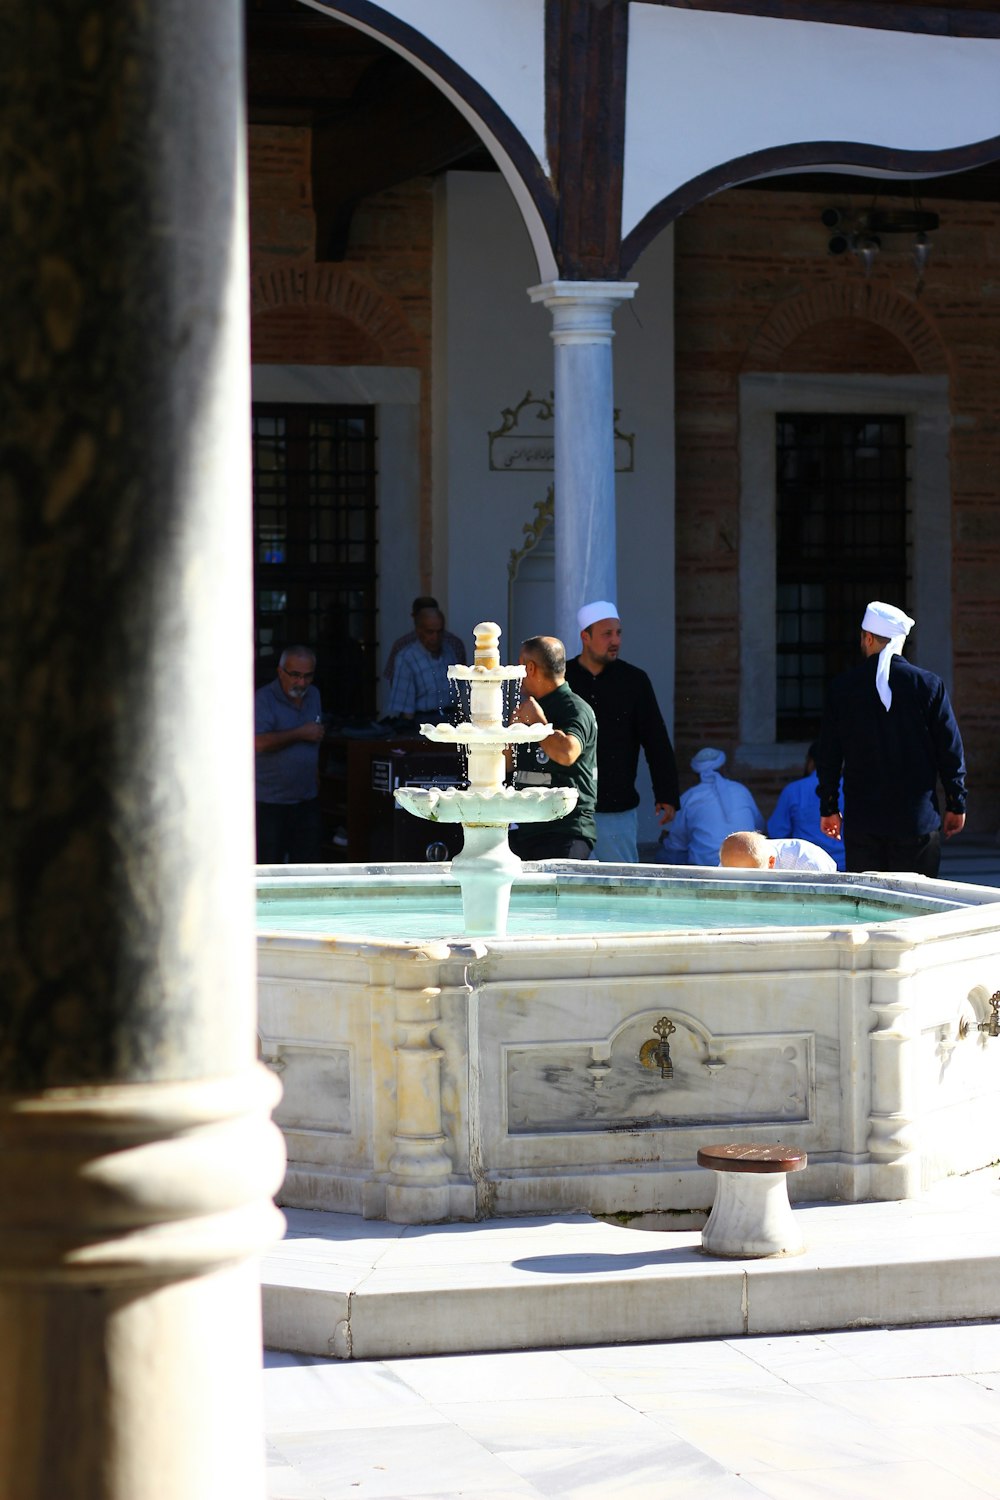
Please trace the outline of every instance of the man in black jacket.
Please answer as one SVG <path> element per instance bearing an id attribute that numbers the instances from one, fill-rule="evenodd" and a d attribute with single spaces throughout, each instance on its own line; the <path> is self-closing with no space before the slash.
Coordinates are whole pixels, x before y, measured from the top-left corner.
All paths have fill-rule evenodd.
<path id="1" fill-rule="evenodd" d="M 939 870 L 941 831 L 946 839 L 961 831 L 965 822 L 965 762 L 961 736 L 944 684 L 938 676 L 913 666 L 898 653 L 914 621 L 894 607 L 875 600 L 867 608 L 861 627 L 862 662 L 832 682 L 822 724 L 817 767 L 822 832 L 835 838 L 844 837 L 847 870 L 911 871 L 935 878 Z M 844 820 L 837 808 L 837 792 L 842 770 L 844 785 Z M 937 794 L 938 779 L 944 787 L 946 809 L 942 822 Z"/>
<path id="2" fill-rule="evenodd" d="M 637 862 L 637 809 L 640 799 L 635 785 L 640 747 L 645 754 L 653 786 L 654 800 L 661 826 L 672 821 L 681 797 L 673 748 L 650 681 L 644 671 L 620 659 L 622 628 L 616 605 L 603 599 L 586 605 L 577 612 L 581 636 L 581 654 L 567 663 L 566 680 L 573 691 L 593 707 L 598 726 L 597 840 L 592 857 L 612 862 Z"/>

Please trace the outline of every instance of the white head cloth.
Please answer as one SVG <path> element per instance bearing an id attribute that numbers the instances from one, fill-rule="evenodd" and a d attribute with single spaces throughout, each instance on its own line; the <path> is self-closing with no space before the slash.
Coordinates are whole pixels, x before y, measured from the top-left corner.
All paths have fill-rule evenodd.
<path id="1" fill-rule="evenodd" d="M 698 773 L 702 780 L 710 779 L 713 774 L 718 772 L 725 763 L 727 755 L 723 751 L 709 747 L 705 747 L 697 752 L 692 758 L 690 764 L 692 769 Z"/>
<path id="2" fill-rule="evenodd" d="M 749 795 L 743 785 L 726 779 L 721 774 L 721 768 L 726 762 L 726 753 L 714 747 L 704 747 L 692 757 L 691 766 L 699 775 L 702 786 L 713 795 L 719 810 L 717 817 L 721 817 L 721 826 L 730 832 L 745 819 L 747 799 Z M 721 842 L 722 834 L 717 842 Z"/>
<path id="3" fill-rule="evenodd" d="M 888 643 L 880 652 L 876 675 L 876 690 L 887 712 L 891 708 L 892 692 L 889 683 L 889 671 L 891 658 L 900 652 L 904 642 L 915 621 L 900 610 L 891 605 L 878 601 L 873 601 L 868 604 L 860 629 L 875 635 L 888 638 Z"/>
<path id="4" fill-rule="evenodd" d="M 619 619 L 617 607 L 613 602 L 606 600 L 599 600 L 584 605 L 578 610 L 577 615 L 578 628 L 582 631 L 588 629 L 596 622 L 603 619 Z"/>

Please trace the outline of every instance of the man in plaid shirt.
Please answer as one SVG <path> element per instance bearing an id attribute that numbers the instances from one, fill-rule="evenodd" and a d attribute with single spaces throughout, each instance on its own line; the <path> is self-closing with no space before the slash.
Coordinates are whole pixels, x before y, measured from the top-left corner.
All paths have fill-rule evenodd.
<path id="1" fill-rule="evenodd" d="M 390 649 L 383 671 L 383 678 L 388 688 L 391 684 L 394 673 L 396 660 L 401 650 L 418 639 L 415 629 L 397 638 Z M 454 651 L 456 663 L 465 665 L 467 660 L 464 645 L 459 637 L 446 629 L 443 634 L 443 644 Z M 439 609 L 438 600 L 432 596 L 419 596 L 412 601 L 411 616 L 415 621 L 418 614 L 424 609 Z"/>
<path id="2" fill-rule="evenodd" d="M 423 715 L 438 715 L 450 707 L 453 697 L 453 686 L 447 675 L 448 666 L 457 664 L 456 652 L 444 640 L 444 617 L 440 610 L 425 607 L 415 617 L 416 640 L 401 650 L 396 657 L 389 699 L 385 709 L 385 718 L 417 718 Z"/>

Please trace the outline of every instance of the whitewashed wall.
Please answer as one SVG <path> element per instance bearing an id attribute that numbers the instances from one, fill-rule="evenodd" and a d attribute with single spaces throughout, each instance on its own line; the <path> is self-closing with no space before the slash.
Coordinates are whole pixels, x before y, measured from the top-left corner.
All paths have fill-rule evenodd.
<path id="1" fill-rule="evenodd" d="M 849 142 L 913 151 L 938 151 L 986 140 L 1000 132 L 1000 40 L 912 34 L 861 27 L 687 10 L 670 6 L 637 3 L 630 6 L 623 226 L 626 235 L 660 200 L 703 173 L 746 154 L 798 142 Z"/>
<path id="2" fill-rule="evenodd" d="M 446 605 L 450 626 L 467 638 L 478 619 L 493 618 L 506 625 L 509 555 L 524 544 L 524 530 L 553 475 L 489 472 L 488 432 L 500 425 L 502 408 L 516 405 L 528 391 L 544 397 L 552 390 L 553 362 L 549 313 L 530 302 L 526 291 L 538 278 L 527 234 L 505 182 L 496 174 L 454 172 L 441 179 L 437 202 L 435 288 L 434 448 L 435 516 L 434 590 Z M 674 628 L 674 434 L 672 238 L 667 232 L 643 255 L 631 276 L 640 283 L 634 303 L 615 314 L 615 398 L 623 431 L 635 433 L 635 473 L 618 474 L 618 603 L 625 629 L 624 655 L 649 672 L 668 726 L 673 729 Z M 643 770 L 644 818 L 639 838 L 656 838 L 651 791 Z M 552 618 L 539 618 L 534 628 L 542 634 L 554 629 Z M 565 642 L 572 656 L 579 641 Z"/>

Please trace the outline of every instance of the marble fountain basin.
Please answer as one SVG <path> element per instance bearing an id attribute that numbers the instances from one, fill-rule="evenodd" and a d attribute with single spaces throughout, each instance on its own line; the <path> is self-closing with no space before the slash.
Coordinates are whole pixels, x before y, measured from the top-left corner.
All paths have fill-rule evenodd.
<path id="1" fill-rule="evenodd" d="M 1000 990 L 1000 891 L 910 876 L 775 874 L 741 870 L 599 865 L 568 861 L 525 865 L 512 893 L 510 931 L 503 937 L 462 936 L 460 899 L 446 865 L 262 867 L 258 870 L 259 1037 L 262 1057 L 281 1077 L 284 1093 L 276 1114 L 289 1152 L 281 1203 L 415 1223 L 522 1214 L 636 1214 L 705 1209 L 712 1195 L 711 1176 L 695 1164 L 698 1147 L 720 1141 L 785 1143 L 807 1150 L 810 1164 L 788 1183 L 794 1200 L 900 1200 L 919 1196 L 933 1181 L 1000 1161 L 1000 1037 L 990 1037 L 991 998 Z M 672 1075 L 651 1055 L 666 1036 Z"/>

